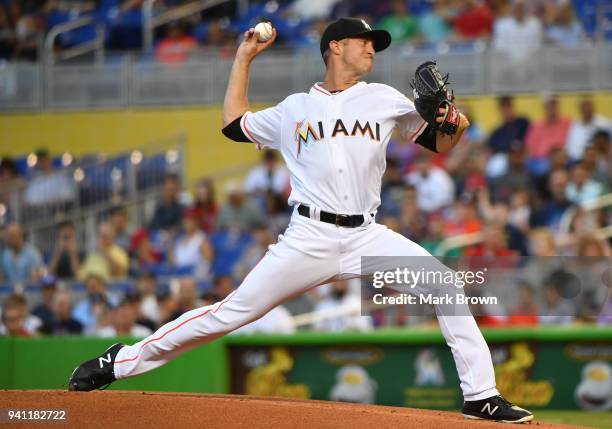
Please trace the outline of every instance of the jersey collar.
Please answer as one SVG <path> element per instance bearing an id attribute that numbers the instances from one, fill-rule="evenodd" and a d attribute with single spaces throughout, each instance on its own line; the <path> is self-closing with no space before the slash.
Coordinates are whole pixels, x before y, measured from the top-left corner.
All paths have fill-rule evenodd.
<path id="1" fill-rule="evenodd" d="M 326 97 L 331 97 L 343 94 L 355 88 L 367 84 L 363 81 L 361 81 L 349 88 L 343 91 L 333 94 L 324 88 L 320 82 L 315 83 L 312 87 L 310 91 L 310 95 L 316 95 Z"/>

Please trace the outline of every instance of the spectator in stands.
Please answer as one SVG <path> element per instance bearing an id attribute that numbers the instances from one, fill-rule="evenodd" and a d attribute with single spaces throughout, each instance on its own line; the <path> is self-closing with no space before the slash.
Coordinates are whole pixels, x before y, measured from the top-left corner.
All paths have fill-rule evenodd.
<path id="1" fill-rule="evenodd" d="M 192 208 L 195 212 L 201 229 L 207 234 L 213 233 L 215 223 L 219 212 L 219 208 L 215 198 L 214 188 L 212 179 L 204 178 L 198 182 L 195 193 L 195 197 Z"/>
<path id="2" fill-rule="evenodd" d="M 314 324 L 314 329 L 321 331 L 333 332 L 354 330 L 361 331 L 366 331 L 372 329 L 372 323 L 370 317 L 360 316 L 361 302 L 359 295 L 349 293 L 349 281 L 343 280 L 333 284 L 329 292 L 328 296 L 316 304 L 314 312 L 320 316 Z M 343 314 L 336 315 L 339 311 Z"/>
<path id="3" fill-rule="evenodd" d="M 160 326 L 172 320 L 174 320 L 177 313 L 178 303 L 177 298 L 171 292 L 169 287 L 166 286 L 161 288 L 157 291 L 156 295 L 159 308 L 160 312 Z"/>
<path id="4" fill-rule="evenodd" d="M 507 159 L 506 171 L 502 175 L 490 179 L 489 185 L 493 199 L 497 201 L 502 200 L 508 201 L 515 192 L 520 189 L 529 189 L 532 185 L 532 180 L 526 168 L 525 161 L 526 150 L 519 141 L 515 141 L 506 155 Z"/>
<path id="5" fill-rule="evenodd" d="M 386 161 L 387 167 L 382 178 L 381 191 L 381 199 L 382 203 L 379 209 L 378 213 L 381 219 L 385 217 L 399 217 L 404 196 L 404 188 L 407 186 L 404 181 L 403 176 L 402 169 L 398 158 L 392 157 L 388 157 Z"/>
<path id="6" fill-rule="evenodd" d="M 442 243 L 447 236 L 446 231 L 446 221 L 442 215 L 435 214 L 428 217 L 428 227 L 426 236 L 418 243 L 429 252 L 437 256 L 437 253 L 438 246 Z M 462 252 L 458 249 L 453 249 L 453 252 L 447 252 L 442 256 L 459 256 Z"/>
<path id="7" fill-rule="evenodd" d="M 69 291 L 59 290 L 54 295 L 51 303 L 52 317 L 50 321 L 44 324 L 41 330 L 44 334 L 56 336 L 69 335 L 78 335 L 83 333 L 83 325 L 72 316 L 72 297 Z"/>
<path id="8" fill-rule="evenodd" d="M 462 0 L 455 3 L 456 7 L 460 10 L 453 23 L 456 36 L 462 40 L 467 40 L 486 39 L 490 37 L 492 30 L 494 17 L 486 2 L 478 0 Z"/>
<path id="9" fill-rule="evenodd" d="M 248 198 L 240 184 L 234 181 L 226 183 L 226 188 L 227 202 L 221 207 L 217 221 L 217 229 L 237 229 L 241 231 L 249 231 L 257 227 L 264 225 L 265 221 L 260 209 L 252 200 Z"/>
<path id="10" fill-rule="evenodd" d="M 524 233 L 509 222 L 509 208 L 508 204 L 502 201 L 498 201 L 491 204 L 489 199 L 483 194 L 479 194 L 479 208 L 485 220 L 489 223 L 494 223 L 502 228 L 503 240 L 506 244 L 509 250 L 515 254 L 522 256 L 527 256 L 529 252 L 527 239 Z"/>
<path id="11" fill-rule="evenodd" d="M 0 336 L 37 336 L 42 325 L 41 320 L 37 317 L 28 313 L 27 301 L 23 295 L 18 294 L 14 294 L 9 296 L 2 306 L 2 312 L 0 320 L 3 322 L 0 325 Z"/>
<path id="12" fill-rule="evenodd" d="M 495 261 L 496 266 L 513 266 L 515 262 L 509 262 L 509 257 L 516 256 L 517 253 L 509 248 L 507 238 L 504 232 L 504 225 L 497 222 L 490 222 L 483 229 L 483 242 L 465 249 L 464 255 L 470 257 L 481 258 L 476 264 L 483 264 L 483 266 L 490 266 L 489 262 L 485 264 L 482 258 L 492 261 Z M 496 259 L 490 259 L 494 257 Z M 471 266 L 474 267 L 473 263 Z"/>
<path id="13" fill-rule="evenodd" d="M 433 3 L 433 8 L 418 15 L 417 19 L 420 36 L 426 43 L 436 44 L 446 40 L 451 36 L 452 32 L 451 24 L 454 18 L 453 11 L 454 9 L 450 7 L 450 0 L 438 0 Z"/>
<path id="14" fill-rule="evenodd" d="M 161 201 L 157 205 L 155 209 L 154 215 L 150 223 L 149 228 L 155 230 L 161 230 L 172 231 L 180 227 L 182 220 L 184 207 L 179 201 L 180 181 L 178 176 L 174 174 L 170 174 L 165 177 L 163 191 L 163 195 Z"/>
<path id="15" fill-rule="evenodd" d="M 131 239 L 130 250 L 130 266 L 131 272 L 139 272 L 142 270 L 152 270 L 156 269 L 163 259 L 162 252 L 155 248 L 150 239 L 150 235 L 147 229 L 141 228 L 135 232 Z"/>
<path id="16" fill-rule="evenodd" d="M 30 205 L 37 206 L 52 204 L 69 203 L 74 200 L 76 194 L 76 190 L 74 182 L 72 178 L 67 172 L 63 171 L 54 172 L 53 169 L 51 155 L 47 149 L 40 149 L 35 153 L 36 159 L 36 175 L 29 181 L 25 194 L 25 202 Z"/>
<path id="17" fill-rule="evenodd" d="M 406 237 L 413 241 L 420 242 L 427 234 L 428 220 L 426 214 L 419 209 L 418 202 L 418 196 L 416 188 L 408 185 L 404 190 L 404 194 L 399 216 L 400 228 L 400 233 Z"/>
<path id="18" fill-rule="evenodd" d="M 147 319 L 154 323 L 157 327 L 161 321 L 161 315 L 159 303 L 156 296 L 156 278 L 152 272 L 145 270 L 138 275 L 135 283 L 136 291 L 141 296 L 139 313 L 142 317 Z"/>
<path id="19" fill-rule="evenodd" d="M 229 275 L 221 275 L 215 277 L 213 283 L 213 293 L 217 296 L 219 300 L 225 299 L 228 295 L 234 291 L 236 287 L 236 283 L 233 277 Z"/>
<path id="20" fill-rule="evenodd" d="M 291 216 L 291 212 L 287 203 L 287 197 L 279 194 L 268 191 L 265 196 L 265 212 L 269 228 L 272 233 L 276 235 L 284 232 L 289 224 Z"/>
<path id="21" fill-rule="evenodd" d="M 593 100 L 589 98 L 584 98 L 579 102 L 580 120 L 573 120 L 567 136 L 566 147 L 567 152 L 572 162 L 582 158 L 584 150 L 593 138 L 596 131 L 601 130 L 612 131 L 612 121 L 602 116 L 595 114 L 595 110 Z"/>
<path id="22" fill-rule="evenodd" d="M 612 187 L 612 176 L 609 171 L 612 171 L 612 143 L 611 132 L 603 130 L 599 130 L 594 133 L 591 146 L 594 150 L 595 160 L 595 170 L 594 175 L 599 178 L 607 183 L 609 187 Z M 587 159 L 585 156 L 585 162 Z"/>
<path id="23" fill-rule="evenodd" d="M 19 336 L 23 337 L 30 336 L 30 331 L 29 333 L 25 326 L 25 317 L 26 313 L 23 311 L 23 307 L 12 296 L 5 301 L 2 307 L 0 322 L 0 336 L 7 336 L 12 337 Z"/>
<path id="24" fill-rule="evenodd" d="M 466 145 L 466 150 L 463 155 L 464 159 L 459 162 L 459 159 L 453 159 L 454 155 L 447 156 L 445 165 L 450 176 L 454 183 L 457 194 L 475 194 L 481 189 L 485 187 L 487 182 L 486 173 L 485 175 L 488 157 L 487 151 L 481 145 L 473 145 L 470 147 Z"/>
<path id="25" fill-rule="evenodd" d="M 501 96 L 498 100 L 498 106 L 502 122 L 498 127 L 493 130 L 487 142 L 487 146 L 491 149 L 492 153 L 508 153 L 514 148 L 520 148 L 524 143 L 525 137 L 530 124 L 526 117 L 517 115 L 514 108 L 514 100 L 512 96 Z"/>
<path id="26" fill-rule="evenodd" d="M 49 271 L 61 279 L 74 279 L 77 275 L 80 269 L 81 263 L 84 258 L 84 253 L 79 249 L 79 245 L 77 239 L 75 225 L 69 221 L 61 223 L 58 227 L 58 236 L 54 250 L 49 263 Z"/>
<path id="27" fill-rule="evenodd" d="M 561 269 L 553 272 L 544 284 L 544 304 L 541 311 L 539 319 L 540 324 L 545 325 L 564 325 L 571 324 L 575 317 L 576 310 L 574 304 L 570 300 L 563 297 L 564 288 L 567 286 L 566 282 L 574 280 L 573 276 L 567 273 Z"/>
<path id="28" fill-rule="evenodd" d="M 170 252 L 170 261 L 173 268 L 178 271 L 188 273 L 199 279 L 206 279 L 209 274 L 211 262 L 213 258 L 213 250 L 205 234 L 199 228 L 197 214 L 193 209 L 188 209 L 184 211 L 183 227 L 182 232 L 177 238 Z"/>
<path id="29" fill-rule="evenodd" d="M 427 213 L 431 213 L 451 205 L 454 199 L 454 184 L 447 172 L 433 164 L 432 157 L 429 153 L 422 151 L 417 157 L 415 164 L 415 170 L 407 175 L 405 179 L 407 183 L 415 187 L 417 191 L 418 205 L 420 209 Z"/>
<path id="30" fill-rule="evenodd" d="M 582 287 L 574 300 L 577 304 L 577 316 L 582 322 L 591 323 L 597 321 L 599 313 L 605 309 L 605 304 L 610 298 L 610 287 L 612 287 L 612 283 L 606 284 L 606 275 L 612 280 L 610 269 L 610 256 L 612 256 L 612 251 L 608 242 L 600 239 L 594 234 L 589 232 L 579 236 L 577 240 L 575 253 L 577 257 L 574 261 L 572 274 L 576 275 L 580 281 Z"/>
<path id="31" fill-rule="evenodd" d="M 567 200 L 566 191 L 569 181 L 569 177 L 568 172 L 564 169 L 559 168 L 554 170 L 550 174 L 548 184 L 548 190 L 551 198 L 534 208 L 531 214 L 530 223 L 531 227 L 537 227 L 546 226 L 550 228 L 557 229 L 560 220 L 564 212 L 571 206 L 571 202 Z"/>
<path id="32" fill-rule="evenodd" d="M 155 50 L 155 56 L 158 61 L 168 64 L 180 64 L 186 62 L 191 54 L 197 47 L 197 40 L 192 36 L 186 34 L 184 25 L 179 22 L 175 22 L 168 25 L 167 36 L 160 41 Z"/>
<path id="33" fill-rule="evenodd" d="M 559 255 L 559 250 L 555 241 L 555 237 L 550 229 L 546 228 L 535 228 L 530 231 L 529 236 L 529 246 L 531 258 L 526 259 L 526 263 L 520 270 L 517 277 L 521 282 L 531 285 L 540 293 L 545 282 L 553 272 L 563 267 L 564 261 L 555 255 Z"/>
<path id="34" fill-rule="evenodd" d="M 244 252 L 234 268 L 234 276 L 238 279 L 243 279 L 257 264 L 263 257 L 268 250 L 269 246 L 275 243 L 274 238 L 267 227 L 263 226 L 253 230 L 253 242 Z"/>
<path id="35" fill-rule="evenodd" d="M 386 7 L 385 2 L 373 2 L 370 0 L 341 0 L 332 7 L 330 19 L 335 20 L 346 16 L 355 17 L 365 14 L 373 14 L 376 18 L 384 14 Z M 373 22 L 372 18 L 365 21 L 368 22 Z"/>
<path id="36" fill-rule="evenodd" d="M 571 174 L 572 178 L 566 189 L 566 196 L 569 201 L 575 204 L 581 204 L 597 198 L 602 195 L 604 188 L 601 183 L 594 181 L 591 177 L 592 173 L 583 162 L 578 162 L 573 166 Z"/>
<path id="37" fill-rule="evenodd" d="M 446 213 L 445 234 L 449 236 L 473 233 L 481 231 L 483 226 L 481 220 L 478 215 L 475 196 L 470 193 L 464 193 L 457 200 L 453 202 L 452 209 Z"/>
<path id="38" fill-rule="evenodd" d="M 127 208 L 123 206 L 116 206 L 110 210 L 109 223 L 113 227 L 115 236 L 115 243 L 125 251 L 129 251 L 131 238 L 133 231 L 129 224 L 129 218 Z"/>
<path id="39" fill-rule="evenodd" d="M 14 53 L 14 58 L 20 60 L 36 61 L 38 58 L 39 44 L 42 39 L 44 32 L 43 24 L 39 16 L 32 14 L 24 14 L 17 21 L 15 30 L 16 40 L 16 45 Z"/>
<path id="40" fill-rule="evenodd" d="M 123 278 L 127 275 L 129 266 L 129 258 L 126 252 L 115 243 L 114 229 L 109 223 L 106 222 L 99 224 L 96 250 L 87 256 L 81 267 L 79 277 L 84 278 L 91 272 L 101 273 L 105 279 L 114 278 Z"/>
<path id="41" fill-rule="evenodd" d="M 568 133 L 571 124 L 571 120 L 562 116 L 559 111 L 559 102 L 557 97 L 553 95 L 546 95 L 544 99 L 545 118 L 541 121 L 532 124 L 527 133 L 526 140 L 527 153 L 530 160 L 545 161 L 554 148 L 564 148 Z M 529 168 L 537 174 L 543 171 L 537 167 Z"/>
<path id="42" fill-rule="evenodd" d="M 142 338 L 151 335 L 152 331 L 148 328 L 142 325 L 136 323 L 138 312 L 133 302 L 129 299 L 125 299 L 111 312 L 111 324 L 101 328 L 96 332 L 96 336 L 103 338 L 114 338 L 120 336 L 126 336 Z"/>
<path id="43" fill-rule="evenodd" d="M 107 48 L 114 50 L 133 50 L 142 48 L 142 7 L 144 0 L 107 0 L 100 3 L 97 13 L 104 14 L 107 34 Z"/>
<path id="44" fill-rule="evenodd" d="M 562 0 L 556 9 L 556 15 L 552 23 L 547 30 L 547 38 L 555 44 L 567 48 L 574 48 L 580 45 L 584 40 L 585 36 L 580 22 L 576 19 L 571 1 L 567 0 Z"/>
<path id="45" fill-rule="evenodd" d="M 418 36 L 418 27 L 416 18 L 411 15 L 409 11 L 405 0 L 392 0 L 392 9 L 390 14 L 382 18 L 375 27 L 388 31 L 391 34 L 392 38 L 395 43 L 403 43 L 411 40 Z"/>
<path id="46" fill-rule="evenodd" d="M 587 170 L 593 181 L 603 184 L 604 189 L 604 193 L 607 193 L 612 186 L 612 175 L 610 175 L 608 171 L 612 171 L 612 166 L 610 163 L 610 159 L 605 152 L 599 153 L 594 143 L 595 139 L 593 139 L 590 145 L 585 148 L 581 161 L 581 162 Z"/>
<path id="47" fill-rule="evenodd" d="M 195 279 L 189 277 L 185 277 L 178 280 L 178 291 L 176 295 L 177 306 L 174 314 L 170 319 L 176 319 L 186 312 L 201 307 L 201 303 L 198 298 L 198 288 Z"/>
<path id="48" fill-rule="evenodd" d="M 529 220 L 531 212 L 531 207 L 529 203 L 529 196 L 528 187 L 518 188 L 511 193 L 509 200 L 509 207 L 508 222 L 521 231 L 526 234 L 529 230 Z"/>
<path id="49" fill-rule="evenodd" d="M 40 283 L 40 294 L 42 302 L 32 310 L 32 314 L 40 319 L 43 325 L 48 325 L 53 319 L 53 312 L 52 305 L 54 297 L 57 291 L 57 279 L 52 275 L 49 274 L 42 277 Z"/>
<path id="50" fill-rule="evenodd" d="M 16 38 L 15 32 L 13 27 L 11 24 L 8 13 L 4 4 L 0 4 L 0 60 L 9 60 L 13 56 L 15 48 Z"/>
<path id="51" fill-rule="evenodd" d="M 492 43 L 493 47 L 496 51 L 505 53 L 509 59 L 519 63 L 525 62 L 529 58 L 532 53 L 536 51 L 541 47 L 543 36 L 542 24 L 538 18 L 529 14 L 526 5 L 526 0 L 516 0 L 512 8 L 512 13 L 497 20 L 494 25 Z"/>
<path id="52" fill-rule="evenodd" d="M 516 304 L 510 312 L 508 319 L 507 318 L 508 325 L 515 326 L 533 326 L 538 325 L 539 321 L 538 315 L 539 313 L 538 307 L 536 303 L 536 298 L 534 288 L 526 282 L 522 282 L 517 286 L 516 297 Z"/>
<path id="53" fill-rule="evenodd" d="M 19 174 L 17 166 L 14 160 L 9 157 L 2 157 L 0 160 L 0 204 L 2 204 L 10 210 L 11 199 L 15 198 L 15 203 L 19 203 L 19 196 L 20 192 L 14 192 L 15 190 L 20 191 L 25 187 L 26 182 Z"/>
<path id="54" fill-rule="evenodd" d="M 276 194 L 285 195 L 289 185 L 289 173 L 285 166 L 279 162 L 277 152 L 272 150 L 266 149 L 263 153 L 261 165 L 253 169 L 248 175 L 244 184 L 244 191 L 253 196 L 265 195 L 269 190 Z"/>
<path id="55" fill-rule="evenodd" d="M 38 250 L 31 244 L 26 242 L 24 238 L 24 233 L 20 225 L 16 223 L 13 223 L 8 225 L 5 231 L 5 240 L 6 246 L 1 254 L 0 263 L 0 271 L 12 286 L 20 285 L 24 285 L 29 282 L 37 282 L 40 276 L 43 265 L 42 259 Z"/>
<path id="56" fill-rule="evenodd" d="M 73 309 L 72 316 L 83 325 L 84 333 L 90 334 L 96 331 L 100 323 L 102 318 L 110 308 L 118 302 L 115 296 L 108 294 L 106 287 L 106 279 L 103 274 L 90 271 L 85 279 L 86 296 L 75 305 Z"/>
<path id="57" fill-rule="evenodd" d="M 294 0 L 289 6 L 292 13 L 305 20 L 316 20 L 328 18 L 333 8 L 340 0 L 318 0 L 314 2 L 311 0 Z"/>

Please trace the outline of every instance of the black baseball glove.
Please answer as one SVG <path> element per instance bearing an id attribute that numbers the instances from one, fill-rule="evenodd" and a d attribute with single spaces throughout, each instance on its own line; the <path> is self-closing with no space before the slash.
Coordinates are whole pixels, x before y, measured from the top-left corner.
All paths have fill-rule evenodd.
<path id="1" fill-rule="evenodd" d="M 460 120 L 459 112 L 454 104 L 454 95 L 452 91 L 447 88 L 448 84 L 448 74 L 442 77 L 437 68 L 435 61 L 427 61 L 419 66 L 415 72 L 415 77 L 411 84 L 414 96 L 414 102 L 416 109 L 420 115 L 429 125 L 432 131 L 439 131 L 449 135 L 453 135 L 457 132 Z M 443 107 L 445 111 L 442 122 L 437 122 L 438 110 Z"/>

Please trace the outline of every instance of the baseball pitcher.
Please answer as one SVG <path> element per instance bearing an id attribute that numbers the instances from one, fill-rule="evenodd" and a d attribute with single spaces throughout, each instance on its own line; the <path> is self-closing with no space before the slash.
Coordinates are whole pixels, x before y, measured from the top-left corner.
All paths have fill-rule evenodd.
<path id="1" fill-rule="evenodd" d="M 289 226 L 237 289 L 221 302 L 190 311 L 161 327 L 152 335 L 133 345 L 114 344 L 99 357 L 85 362 L 74 370 L 69 381 L 69 390 L 89 391 L 157 368 L 189 350 L 218 338 L 261 317 L 271 309 L 296 294 L 335 280 L 363 275 L 361 256 L 410 257 L 432 257 L 421 246 L 375 222 L 375 215 L 380 202 L 381 181 L 385 168 L 385 153 L 390 137 L 396 128 L 415 143 L 435 152 L 447 152 L 458 143 L 469 122 L 455 107 L 452 94 L 447 87 L 447 78 L 440 75 L 434 62 L 426 62 L 417 69 L 413 83 L 414 103 L 400 92 L 384 84 L 368 83 L 362 80 L 372 69 L 375 54 L 391 45 L 391 36 L 387 31 L 373 29 L 362 19 L 343 18 L 330 24 L 322 36 L 320 48 L 326 71 L 324 80 L 313 85 L 307 93 L 292 94 L 275 106 L 256 112 L 250 112 L 247 94 L 250 68 L 254 59 L 274 42 L 276 32 L 265 42 L 253 28 L 246 32 L 237 52 L 229 80 L 223 108 L 223 133 L 230 139 L 279 150 L 291 174 L 291 193 L 289 200 L 293 213 Z M 454 357 L 464 398 L 464 417 L 516 423 L 533 420 L 532 413 L 508 402 L 497 391 L 490 351 L 471 314 L 448 316 L 436 306 L 440 328 Z"/>

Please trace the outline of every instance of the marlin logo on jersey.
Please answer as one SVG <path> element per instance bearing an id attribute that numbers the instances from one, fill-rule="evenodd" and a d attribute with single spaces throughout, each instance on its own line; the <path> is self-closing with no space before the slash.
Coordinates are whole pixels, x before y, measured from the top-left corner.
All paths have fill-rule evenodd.
<path id="1" fill-rule="evenodd" d="M 310 123 L 304 120 L 300 121 L 297 121 L 295 131 L 294 137 L 297 145 L 297 155 L 300 155 L 302 143 L 307 146 L 309 142 L 313 142 L 319 141 L 323 134 L 322 122 L 318 122 L 319 131 L 318 136 Z"/>

